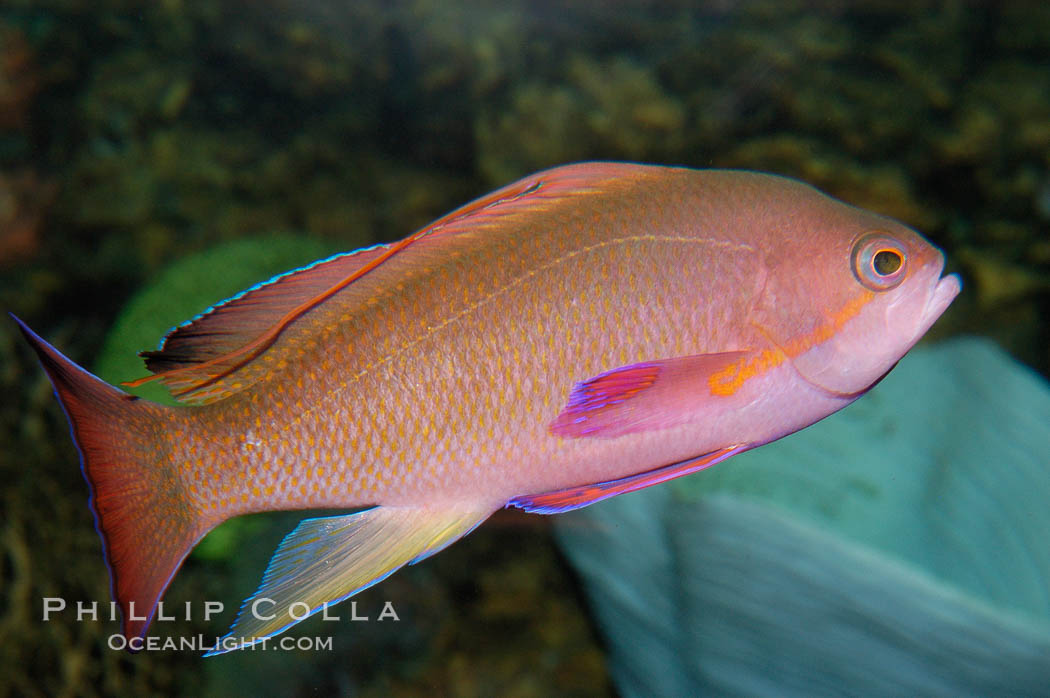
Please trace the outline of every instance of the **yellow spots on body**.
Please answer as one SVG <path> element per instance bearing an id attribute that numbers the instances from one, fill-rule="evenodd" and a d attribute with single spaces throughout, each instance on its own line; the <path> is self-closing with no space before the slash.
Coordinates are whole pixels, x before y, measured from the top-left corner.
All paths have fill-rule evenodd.
<path id="1" fill-rule="evenodd" d="M 264 495 L 268 497 L 273 496 L 275 489 L 273 485 L 267 485 L 263 490 Z"/>

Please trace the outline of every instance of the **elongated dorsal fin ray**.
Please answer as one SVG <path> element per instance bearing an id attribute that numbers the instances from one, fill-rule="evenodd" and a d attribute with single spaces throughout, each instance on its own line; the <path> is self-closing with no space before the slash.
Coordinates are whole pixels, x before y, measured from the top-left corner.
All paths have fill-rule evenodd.
<path id="1" fill-rule="evenodd" d="M 388 248 L 385 244 L 352 252 L 340 254 L 279 276 L 249 289 L 207 310 L 190 321 L 171 330 L 162 342 L 159 350 L 140 353 L 150 371 L 159 374 L 208 362 L 226 355 L 258 337 L 275 324 L 274 319 L 283 317 L 302 305 L 311 303 L 320 295 L 352 276 L 362 267 L 372 262 Z"/>
<path id="2" fill-rule="evenodd" d="M 169 333 L 157 351 L 143 352 L 147 367 L 154 375 L 124 384 L 131 388 L 156 379 L 164 383 L 178 400 L 192 404 L 208 404 L 248 387 L 252 381 L 238 380 L 232 375 L 264 353 L 283 332 L 305 314 L 406 251 L 444 245 L 446 240 L 459 234 L 489 229 L 513 216 L 537 214 L 573 196 L 602 191 L 608 183 L 631 173 L 642 175 L 643 169 L 623 163 L 587 163 L 557 168 L 534 174 L 471 202 L 400 241 L 335 256 L 260 284 L 218 305 Z"/>
<path id="3" fill-rule="evenodd" d="M 249 646 L 286 630 L 294 624 L 379 582 L 406 564 L 412 564 L 441 550 L 465 535 L 491 515 L 497 506 L 462 504 L 444 507 L 396 507 L 382 506 L 345 516 L 305 519 L 282 541 L 266 569 L 261 585 L 254 595 L 245 601 L 231 629 L 208 655 L 218 654 Z"/>

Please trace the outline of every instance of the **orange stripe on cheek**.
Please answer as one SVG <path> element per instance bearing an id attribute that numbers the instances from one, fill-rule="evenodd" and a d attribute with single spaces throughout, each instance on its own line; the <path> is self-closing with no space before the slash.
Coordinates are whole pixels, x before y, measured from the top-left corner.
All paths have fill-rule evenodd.
<path id="1" fill-rule="evenodd" d="M 781 364 L 787 359 L 796 357 L 814 346 L 830 339 L 869 302 L 876 296 L 874 292 L 865 290 L 832 315 L 830 319 L 805 335 L 792 338 L 785 346 L 783 351 L 775 349 L 767 349 L 743 360 L 732 363 L 722 370 L 711 375 L 708 380 L 709 387 L 713 395 L 726 396 L 734 394 L 748 379 L 760 375 Z"/>
<path id="2" fill-rule="evenodd" d="M 868 302 L 874 299 L 875 293 L 869 290 L 865 290 L 852 299 L 831 317 L 829 321 L 817 327 L 809 334 L 793 338 L 785 347 L 786 353 L 793 358 L 803 353 L 811 348 L 832 338 L 847 322 L 858 314 Z"/>
<path id="3" fill-rule="evenodd" d="M 750 378 L 765 372 L 783 362 L 786 358 L 782 352 L 775 350 L 767 349 L 745 360 L 735 362 L 710 376 L 708 382 L 712 394 L 722 396 L 728 396 L 733 394 Z"/>

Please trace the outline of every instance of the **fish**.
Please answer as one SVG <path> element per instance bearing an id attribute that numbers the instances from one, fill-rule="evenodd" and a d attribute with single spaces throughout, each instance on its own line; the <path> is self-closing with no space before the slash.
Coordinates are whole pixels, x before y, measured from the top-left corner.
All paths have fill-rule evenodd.
<path id="1" fill-rule="evenodd" d="M 46 372 L 71 425 L 126 638 L 144 638 L 161 598 L 186 556 L 209 530 L 231 517 L 262 511 L 334 507 L 351 513 L 302 520 L 279 544 L 254 595 L 245 600 L 231 628 L 209 655 L 252 646 L 446 548 L 505 506 L 543 515 L 564 512 L 695 472 L 804 428 L 851 403 L 877 383 L 935 322 L 962 289 L 958 275 L 945 273 L 943 253 L 902 223 L 838 201 L 795 179 L 757 172 L 594 162 L 555 167 L 523 178 L 459 208 L 401 240 L 334 256 L 255 285 L 168 332 L 157 350 L 142 353 L 149 375 L 127 387 L 157 379 L 182 403 L 164 407 L 109 385 L 78 366 L 15 318 Z"/>

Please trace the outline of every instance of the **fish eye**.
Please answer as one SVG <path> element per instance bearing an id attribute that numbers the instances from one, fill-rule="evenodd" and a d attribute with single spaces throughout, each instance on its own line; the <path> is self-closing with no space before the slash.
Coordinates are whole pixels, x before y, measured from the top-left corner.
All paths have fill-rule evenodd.
<path id="1" fill-rule="evenodd" d="M 872 265 L 873 269 L 879 276 L 889 276 L 896 272 L 903 263 L 903 257 L 896 250 L 881 250 L 873 256 Z"/>
<path id="2" fill-rule="evenodd" d="M 905 276 L 907 258 L 903 247 L 898 241 L 884 233 L 870 233 L 860 238 L 854 245 L 852 256 L 852 266 L 854 275 L 861 284 L 874 291 L 887 291 L 899 285 Z"/>

